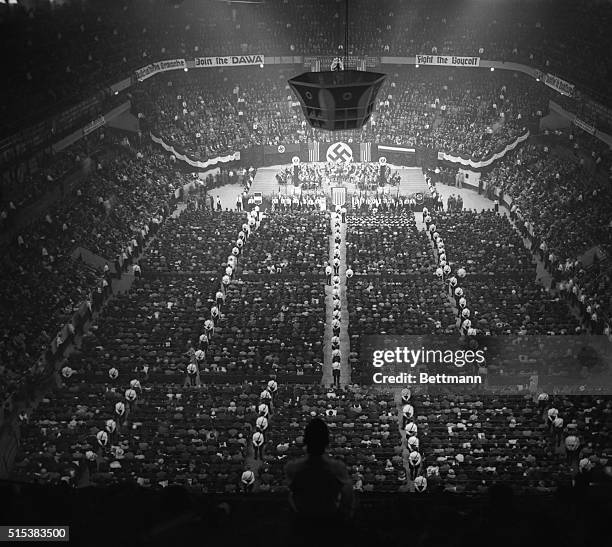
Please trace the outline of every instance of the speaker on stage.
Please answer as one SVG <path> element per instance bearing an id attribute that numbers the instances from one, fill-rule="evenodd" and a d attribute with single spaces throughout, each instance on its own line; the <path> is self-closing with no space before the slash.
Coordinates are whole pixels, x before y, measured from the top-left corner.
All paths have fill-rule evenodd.
<path id="1" fill-rule="evenodd" d="M 306 72 L 287 81 L 301 103 L 304 115 L 312 127 L 328 130 L 347 130 L 361 128 L 368 122 L 374 109 L 376 97 L 385 79 L 385 74 L 353 70 L 341 70 L 322 72 Z"/>

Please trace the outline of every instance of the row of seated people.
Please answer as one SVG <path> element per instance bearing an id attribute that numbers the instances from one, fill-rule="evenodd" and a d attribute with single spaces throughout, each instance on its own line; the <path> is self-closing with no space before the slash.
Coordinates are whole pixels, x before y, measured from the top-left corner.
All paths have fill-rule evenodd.
<path id="1" fill-rule="evenodd" d="M 435 263 L 430 247 L 427 235 L 417 230 L 414 213 L 407 211 L 400 215 L 379 213 L 375 215 L 362 215 L 350 214 L 347 218 L 347 229 L 349 236 L 347 240 L 347 263 L 356 275 L 402 275 L 410 272 L 431 273 Z"/>
<path id="2" fill-rule="evenodd" d="M 225 290 L 220 316 L 212 332 L 206 331 L 204 323 L 211 319 L 211 309 L 216 306 L 215 295 L 219 288 L 218 280 L 208 277 L 178 275 L 174 277 L 146 277 L 137 281 L 129 295 L 120 295 L 108 305 L 98 324 L 83 340 L 83 350 L 76 370 L 104 371 L 122 364 L 144 367 L 156 374 L 185 374 L 191 358 L 197 359 L 201 375 L 222 374 L 234 380 L 247 374 L 251 377 L 274 372 L 287 376 L 318 379 L 321 373 L 324 314 L 323 281 L 309 285 L 302 282 L 272 279 L 268 281 L 234 281 Z M 199 339 L 205 333 L 207 340 L 205 345 Z M 200 358 L 194 354 L 200 350 L 206 354 Z"/>
<path id="3" fill-rule="evenodd" d="M 499 480 L 529 492 L 550 492 L 562 485 L 569 484 L 580 472 L 601 473 L 610 459 L 609 431 L 611 405 L 609 397 L 582 397 L 556 396 L 551 400 L 544 394 L 537 398 L 531 395 L 436 394 L 420 393 L 410 401 L 416 431 L 409 423 L 406 427 L 418 434 L 418 447 L 423 459 L 421 473 L 426 477 L 428 489 L 437 486 L 451 492 L 482 491 L 493 481 Z M 548 416 L 565 416 L 553 426 Z"/>
<path id="4" fill-rule="evenodd" d="M 260 391 L 249 385 L 187 387 L 169 382 L 150 383 L 142 373 L 125 376 L 123 370 L 116 379 L 98 379 L 94 381 L 76 375 L 67 379 L 65 388 L 56 390 L 51 397 L 44 399 L 34 415 L 22 427 L 21 459 L 16 465 L 16 475 L 32 481 L 56 482 L 76 471 L 74 461 L 85 463 L 92 483 L 103 484 L 124 480 L 134 481 L 142 485 L 177 484 L 184 477 L 189 477 L 193 484 L 211 492 L 224 491 L 227 482 L 237 484 L 244 468 L 251 435 L 255 428 Z M 124 397 L 124 391 L 135 385 L 136 399 L 130 402 Z M 135 380 L 142 378 L 142 384 L 130 384 L 129 378 Z M 107 420 L 114 420 L 114 426 L 107 428 Z M 104 440 L 97 437 L 101 431 L 105 431 Z"/>
<path id="5" fill-rule="evenodd" d="M 3 11 L 2 32 L 7 48 L 24 53 L 10 58 L 6 68 L 6 80 L 11 82 L 2 97 L 2 118 L 13 121 L 16 113 L 21 113 L 25 104 L 40 108 L 46 104 L 90 94 L 128 76 L 130 72 L 153 61 L 207 55 L 267 54 L 334 55 L 339 54 L 337 37 L 341 32 L 342 10 L 334 3 L 320 1 L 295 4 L 277 0 L 260 5 L 244 6 L 233 12 L 216 11 L 215 16 L 200 22 L 193 2 L 176 9 L 164 2 L 150 3 L 143 0 L 129 5 L 94 3 L 85 10 L 79 5 L 51 3 L 30 8 L 0 5 Z M 597 52 L 606 50 L 609 39 L 602 29 L 612 16 L 608 6 L 568 2 L 555 6 L 554 17 L 544 18 L 539 5 L 524 4 L 519 11 L 509 2 L 494 8 L 481 2 L 476 10 L 455 10 L 451 13 L 443 2 L 416 3 L 409 7 L 396 0 L 386 0 L 375 9 L 367 2 L 359 1 L 351 8 L 361 15 L 350 23 L 355 40 L 349 52 L 356 55 L 392 55 L 441 54 L 478 56 L 489 59 L 522 62 L 601 90 L 611 67 Z M 582 53 L 567 56 L 569 51 Z"/>
<path id="6" fill-rule="evenodd" d="M 455 273 L 461 268 L 466 271 L 466 278 L 457 280 L 452 274 L 448 280 L 457 302 L 461 297 L 466 299 L 471 315 L 469 319 L 474 328 L 496 334 L 510 334 L 520 332 L 527 334 L 574 334 L 582 332 L 578 322 L 561 299 L 536 282 L 536 269 L 533 257 L 525 248 L 520 236 L 506 217 L 492 210 L 486 211 L 439 212 L 432 214 L 431 222 L 439 236 L 443 238 L 448 263 Z M 457 297 L 457 289 L 461 289 L 462 294 Z"/>
<path id="7" fill-rule="evenodd" d="M 243 471 L 250 468 L 254 453 L 249 443 L 262 412 L 260 402 L 265 382 L 190 387 L 127 371 L 114 379 L 91 379 L 77 375 L 66 378 L 64 387 L 43 400 L 39 408 L 22 422 L 22 440 L 13 478 L 42 483 L 55 482 L 107 484 L 127 480 L 146 486 L 183 485 L 207 492 L 238 492 Z M 492 396 L 419 393 L 411 399 L 412 417 L 406 424 L 417 439 L 421 460 L 416 473 L 426 478 L 427 491 L 479 492 L 499 480 L 530 492 L 548 492 L 571 481 L 577 472 L 602 470 L 610 459 L 609 427 L 612 410 L 609 398 L 556 396 L 549 402 L 530 396 Z M 263 464 L 257 471 L 254 491 L 283 491 L 286 487 L 284 467 L 288 460 L 301 456 L 304 425 L 315 416 L 326 420 L 331 433 L 330 454 L 347 463 L 357 491 L 410 491 L 403 464 L 405 451 L 399 443 L 398 416 L 393 394 L 369 387 L 349 386 L 343 391 L 312 385 L 279 385 L 269 409 L 261 454 Z M 564 416 L 559 431 L 550 427 L 550 417 Z M 123 392 L 132 385 L 136 400 L 127 402 Z M 564 442 L 570 436 L 578 439 L 577 443 Z"/>
<path id="8" fill-rule="evenodd" d="M 245 213 L 200 211 L 186 211 L 163 227 L 143 262 L 144 277 L 136 282 L 131 292 L 117 297 L 109 306 L 91 335 L 86 335 L 83 342 L 83 364 L 78 368 L 91 367 L 98 361 L 111 368 L 118 362 L 135 360 L 150 367 L 152 372 L 172 373 L 179 370 L 184 373 L 191 359 L 199 364 L 202 373 L 253 374 L 276 372 L 296 376 L 320 377 L 324 320 L 324 266 L 327 250 L 328 225 L 323 214 L 274 214 L 263 217 L 257 230 L 250 233 L 243 243 L 238 236 L 244 228 Z M 230 276 L 226 277 L 233 252 L 238 257 Z M 300 277 L 310 268 L 315 276 L 305 281 Z M 269 277 L 268 265 L 279 270 L 279 275 Z M 110 361 L 109 347 L 117 345 Z"/>
<path id="9" fill-rule="evenodd" d="M 182 174 L 159 170 L 168 165 L 164 156 L 149 149 L 141 153 L 101 159 L 96 169 L 67 195 L 44 212 L 44 217 L 19 228 L 18 235 L 8 243 L 0 267 L 3 282 L 0 294 L 0 317 L 2 325 L 2 366 L 20 375 L 25 363 L 34 361 L 48 349 L 58 330 L 68 322 L 77 307 L 86 300 L 92 301 L 91 291 L 108 284 L 109 279 L 102 279 L 102 273 L 73 258 L 73 253 L 79 245 L 105 258 L 121 254 L 127 263 L 138 254 L 146 238 L 155 231 L 169 211 L 168 204 L 175 189 L 185 182 Z"/>
<path id="10" fill-rule="evenodd" d="M 330 431 L 329 455 L 344 461 L 353 480 L 353 486 L 358 491 L 396 492 L 400 486 L 403 465 L 397 419 L 397 412 L 393 393 L 367 387 L 349 386 L 344 390 L 330 388 L 320 385 L 294 386 L 290 397 L 282 395 L 285 390 L 279 389 L 280 396 L 272 417 L 272 426 L 270 445 L 264 452 L 265 468 L 261 476 L 265 481 L 277 486 L 284 484 L 284 467 L 289 459 L 300 457 L 304 428 L 311 419 L 320 418 L 326 422 Z"/>
<path id="11" fill-rule="evenodd" d="M 546 112 L 550 93 L 535 81 L 522 74 L 503 71 L 449 69 L 444 67 L 405 68 L 389 77 L 379 94 L 380 105 L 372 123 L 351 136 L 366 140 L 435 149 L 480 160 L 490 155 L 524 133 L 527 125 L 536 121 Z M 143 83 L 136 108 L 167 142 L 175 144 L 192 156 L 201 159 L 230 152 L 252 144 L 273 144 L 313 140 L 330 141 L 330 133 L 307 129 L 300 111 L 290 106 L 293 96 L 285 80 L 292 75 L 285 68 L 242 68 L 227 76 L 225 72 L 171 75 Z"/>
<path id="12" fill-rule="evenodd" d="M 167 219 L 157 237 L 149 246 L 146 254 L 140 263 L 145 272 L 171 273 L 175 272 L 217 275 L 220 268 L 225 262 L 245 221 L 245 216 L 231 212 L 213 212 L 213 208 L 206 207 L 205 200 L 201 200 L 203 206 L 195 210 L 186 210 L 179 217 Z"/>
<path id="13" fill-rule="evenodd" d="M 435 258 L 427 236 L 417 230 L 413 213 L 398 215 L 387 213 L 349 215 L 347 219 L 347 265 L 355 274 L 347 283 L 347 294 L 349 313 L 349 330 L 351 346 L 349 361 L 355 378 L 368 372 L 368 356 L 362 354 L 363 335 L 409 335 L 454 333 L 456 325 L 456 319 L 446 295 L 444 282 L 435 276 Z"/>
<path id="14" fill-rule="evenodd" d="M 269 273 L 298 276 L 308 275 L 322 278 L 329 253 L 328 243 L 329 223 L 325 212 L 315 211 L 284 212 L 278 211 L 263 220 L 262 227 L 249 242 L 244 251 L 242 272 L 244 276 L 260 276 Z"/>
<path id="15" fill-rule="evenodd" d="M 257 473 L 254 491 L 279 491 L 287 489 L 284 470 L 287 461 L 303 454 L 303 432 L 305 424 L 316 416 L 326 420 L 332 433 L 330 455 L 343 459 L 353 474 L 356 489 L 366 491 L 396 491 L 402 474 L 401 449 L 393 394 L 356 386 L 336 391 L 312 385 L 279 385 L 267 410 L 261 410 L 261 394 L 266 382 L 191 386 L 160 381 L 142 373 L 122 374 L 114 378 L 93 380 L 77 373 L 64 379 L 64 386 L 51 394 L 31 416 L 25 416 L 21 426 L 22 440 L 13 478 L 42 483 L 65 481 L 73 485 L 83 485 L 84 481 L 101 485 L 121 481 L 132 481 L 144 486 L 184 485 L 208 492 L 235 492 L 242 488 L 241 479 L 243 471 L 251 467 L 253 459 L 261 458 L 262 464 Z M 250 444 L 255 431 L 262 431 L 265 439 L 258 457 Z M 134 390 L 135 400 L 126 401 L 124 387 Z M 267 417 L 263 423 L 257 420 L 262 414 Z"/>

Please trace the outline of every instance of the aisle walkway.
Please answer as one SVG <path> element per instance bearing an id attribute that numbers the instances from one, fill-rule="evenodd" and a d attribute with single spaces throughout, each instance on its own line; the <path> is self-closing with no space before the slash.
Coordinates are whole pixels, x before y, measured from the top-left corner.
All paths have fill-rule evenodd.
<path id="1" fill-rule="evenodd" d="M 345 222 L 341 226 L 340 260 L 339 277 L 340 277 L 341 305 L 340 345 L 341 357 L 341 387 L 351 383 L 351 373 L 348 358 L 350 351 L 350 341 L 348 331 L 348 322 L 349 318 L 346 289 L 346 237 L 347 231 Z M 326 295 L 326 320 L 324 340 L 324 362 L 322 380 L 323 385 L 329 386 L 333 384 L 332 365 L 332 354 L 331 339 L 333 335 L 332 331 L 333 307 L 332 286 L 326 285 L 325 291 Z M 334 248 L 334 237 L 335 231 L 333 213 L 330 217 L 331 236 L 329 238 L 329 263 L 333 264 Z"/>

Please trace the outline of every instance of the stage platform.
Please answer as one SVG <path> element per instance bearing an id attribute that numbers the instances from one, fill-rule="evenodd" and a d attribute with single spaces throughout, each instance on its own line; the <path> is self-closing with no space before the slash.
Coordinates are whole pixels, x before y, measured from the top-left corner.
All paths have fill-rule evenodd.
<path id="1" fill-rule="evenodd" d="M 279 166 L 262 167 L 258 169 L 249 193 L 261 192 L 262 196 L 271 196 L 277 194 L 294 193 L 294 186 L 290 184 L 286 185 L 279 185 L 276 178 L 276 174 L 289 165 L 277 165 Z M 420 192 L 426 194 L 428 193 L 427 185 L 421 168 L 412 167 L 408 168 L 389 165 L 392 171 L 397 171 L 400 176 L 399 195 L 405 196 Z M 347 183 L 345 186 L 349 195 L 357 191 L 356 185 Z M 394 194 L 398 194 L 398 187 L 393 187 L 387 186 L 384 191 Z M 324 189 L 327 194 L 331 194 L 331 185 Z"/>

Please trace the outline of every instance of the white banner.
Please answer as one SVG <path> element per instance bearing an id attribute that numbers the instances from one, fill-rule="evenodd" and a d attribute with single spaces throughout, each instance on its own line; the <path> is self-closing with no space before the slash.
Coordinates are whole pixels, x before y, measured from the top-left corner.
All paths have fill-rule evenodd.
<path id="1" fill-rule="evenodd" d="M 521 143 L 528 139 L 530 134 L 528 130 L 525 134 L 520 136 L 498 153 L 496 153 L 486 160 L 482 161 L 475 161 L 457 156 L 453 156 L 443 152 L 438 152 L 438 159 L 460 164 L 460 165 L 474 169 L 478 169 L 487 167 L 497 160 L 505 156 L 509 152 L 517 147 Z"/>
<path id="2" fill-rule="evenodd" d="M 167 144 L 160 138 L 151 133 L 150 132 L 151 139 L 158 144 L 168 152 L 172 153 L 175 157 L 191 166 L 202 170 L 210 167 L 214 167 L 219 163 L 225 163 L 233 161 L 240 161 L 240 150 L 226 156 L 222 156 L 205 161 L 196 161 L 192 160 L 187 156 L 176 151 L 175 148 Z"/>
<path id="3" fill-rule="evenodd" d="M 381 150 L 392 151 L 401 152 L 412 153 L 416 152 L 414 148 L 408 148 L 396 146 L 382 145 L 378 145 L 378 150 L 381 151 Z"/>
<path id="4" fill-rule="evenodd" d="M 596 131 L 596 128 L 592 125 L 588 124 L 577 117 L 573 119 L 573 123 L 579 128 L 588 133 L 592 135 L 594 135 Z"/>
<path id="5" fill-rule="evenodd" d="M 416 55 L 416 64 L 441 66 L 472 67 L 476 67 L 480 66 L 480 57 L 452 56 L 454 55 Z"/>
<path id="6" fill-rule="evenodd" d="M 569 96 L 573 96 L 575 86 L 564 80 L 549 73 L 548 73 L 543 76 L 543 80 L 545 84 L 563 95 Z"/>
<path id="7" fill-rule="evenodd" d="M 187 67 L 185 59 L 172 59 L 170 60 L 166 60 L 153 63 L 135 71 L 136 72 L 136 76 L 139 81 L 143 81 L 157 73 L 172 70 L 183 69 Z"/>
<path id="8" fill-rule="evenodd" d="M 260 65 L 264 64 L 265 55 L 243 55 L 239 56 L 206 57 L 195 58 L 195 68 L 210 67 L 239 66 Z"/>
<path id="9" fill-rule="evenodd" d="M 106 121 L 105 116 L 101 116 L 86 125 L 83 129 L 83 135 L 87 135 L 99 128 L 105 125 Z"/>

